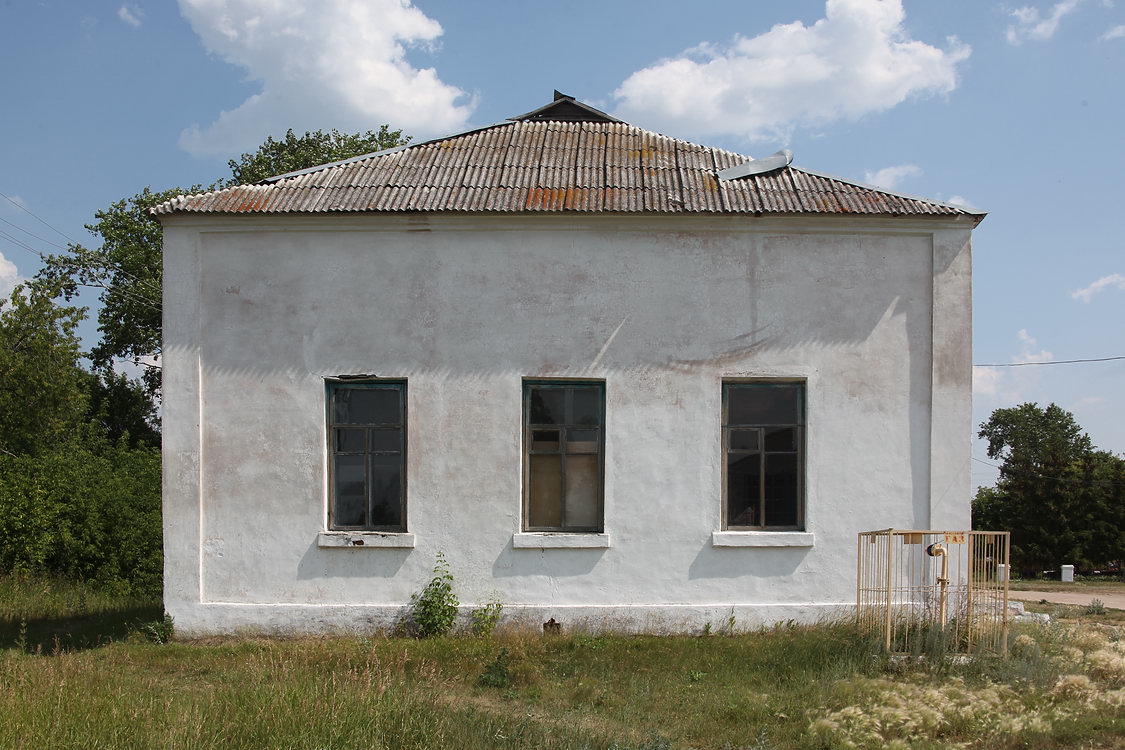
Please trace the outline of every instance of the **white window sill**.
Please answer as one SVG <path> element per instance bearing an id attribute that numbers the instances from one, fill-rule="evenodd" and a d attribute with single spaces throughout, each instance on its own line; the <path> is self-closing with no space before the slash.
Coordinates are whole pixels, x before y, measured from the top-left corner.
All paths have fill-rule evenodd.
<path id="1" fill-rule="evenodd" d="M 403 533 L 364 531 L 323 531 L 318 534 L 317 543 L 319 547 L 373 548 L 415 548 L 415 535 L 411 533 Z"/>
<path id="2" fill-rule="evenodd" d="M 512 543 L 514 549 L 530 549 L 563 548 L 573 549 L 586 548 L 610 548 L 610 537 L 608 533 L 564 532 L 524 532 L 514 534 Z"/>
<path id="3" fill-rule="evenodd" d="M 810 532 L 788 531 L 714 531 L 712 535 L 712 545 L 716 547 L 812 547 L 814 543 L 814 534 Z"/>

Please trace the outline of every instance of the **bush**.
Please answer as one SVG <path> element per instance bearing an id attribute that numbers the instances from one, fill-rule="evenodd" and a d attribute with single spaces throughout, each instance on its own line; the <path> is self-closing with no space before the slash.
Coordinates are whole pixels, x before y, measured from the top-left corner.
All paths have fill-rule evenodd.
<path id="1" fill-rule="evenodd" d="M 156 644 L 167 644 L 174 638 L 174 618 L 166 612 L 162 619 L 143 623 L 138 628 L 138 632 L 147 640 Z"/>
<path id="2" fill-rule="evenodd" d="M 90 583 L 122 595 L 154 595 L 162 589 L 161 476 L 160 450 L 150 448 L 130 448 L 124 441 L 114 444 L 92 439 L 76 440 L 50 451 L 34 455 L 0 457 L 0 571 L 37 575 L 48 574 Z"/>
<path id="3" fill-rule="evenodd" d="M 1095 598 L 1091 600 L 1090 604 L 1085 607 L 1085 614 L 1090 615 L 1102 615 L 1106 614 L 1106 608 L 1104 604 L 1100 599 Z"/>
<path id="4" fill-rule="evenodd" d="M 498 597 L 494 596 L 481 606 L 473 610 L 470 615 L 470 628 L 473 635 L 479 637 L 487 637 L 492 634 L 501 617 L 503 605 Z"/>
<path id="5" fill-rule="evenodd" d="M 453 577 L 443 553 L 438 552 L 432 578 L 421 591 L 411 597 L 411 621 L 415 635 L 422 638 L 445 635 L 450 631 L 455 621 L 459 604 L 456 594 L 452 591 Z"/>
<path id="6" fill-rule="evenodd" d="M 492 662 L 488 664 L 478 679 L 478 685 L 486 687 L 507 688 L 511 686 L 512 679 L 509 667 L 510 661 L 507 649 L 503 647 Z"/>

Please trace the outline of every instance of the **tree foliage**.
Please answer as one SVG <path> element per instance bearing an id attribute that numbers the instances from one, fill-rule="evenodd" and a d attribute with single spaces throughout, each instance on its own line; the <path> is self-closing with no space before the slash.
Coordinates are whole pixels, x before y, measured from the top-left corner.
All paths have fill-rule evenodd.
<path id="1" fill-rule="evenodd" d="M 122 593 L 155 594 L 161 590 L 162 563 L 161 514 L 161 462 L 158 448 L 130 448 L 126 442 L 112 443 L 88 431 L 79 430 L 77 435 L 36 455 L 0 456 L 0 570 L 19 573 L 50 574 L 92 582 Z"/>
<path id="2" fill-rule="evenodd" d="M 57 285 L 41 283 L 17 286 L 6 300 L 0 300 L 0 452 L 10 455 L 37 453 L 62 441 L 82 419 L 87 410 L 88 399 L 83 387 L 85 375 L 79 365 L 80 349 L 76 328 L 85 315 L 83 308 L 56 305 L 52 298 L 60 292 Z"/>
<path id="3" fill-rule="evenodd" d="M 382 125 L 378 131 L 350 134 L 333 129 L 328 133 L 318 130 L 297 137 L 290 128 L 281 140 L 275 140 L 271 135 L 254 153 L 245 153 L 237 160 L 232 159 L 228 163 L 232 173 L 231 177 L 221 183 L 223 187 L 258 182 L 266 178 L 407 144 L 411 138 L 402 136 L 402 130 L 390 130 L 387 125 Z"/>
<path id="4" fill-rule="evenodd" d="M 95 213 L 96 222 L 85 227 L 102 240 L 100 246 L 94 249 L 72 243 L 65 254 L 49 256 L 37 277 L 58 287 L 66 300 L 72 300 L 84 286 L 100 289 L 101 309 L 98 314 L 100 341 L 91 349 L 90 358 L 96 368 L 108 369 L 118 360 L 128 360 L 140 363 L 159 356 L 161 344 L 162 260 L 162 234 L 160 225 L 148 213 L 150 208 L 186 191 L 177 188 L 156 192 L 146 187 L 140 194 L 114 203 L 107 209 Z M 151 366 L 145 373 L 145 383 L 153 393 L 159 389 L 159 371 Z"/>
<path id="5" fill-rule="evenodd" d="M 1109 452 L 1096 450 L 1071 413 L 1052 403 L 1043 409 L 1032 402 L 997 410 L 981 426 L 979 436 L 987 441 L 989 458 L 1002 461 L 997 486 L 980 488 L 972 506 L 974 528 L 1011 530 L 1013 564 L 1026 575 L 1070 562 L 1084 568 L 1125 560 L 1125 460 Z"/>
<path id="6" fill-rule="evenodd" d="M 159 590 L 161 563 L 159 436 L 153 425 L 152 404 L 141 386 L 125 377 L 82 369 L 76 328 L 86 310 L 55 302 L 62 293 L 59 284 L 41 280 L 17 287 L 0 306 L 0 571 L 49 573 L 98 582 L 125 592 L 151 593 Z"/>

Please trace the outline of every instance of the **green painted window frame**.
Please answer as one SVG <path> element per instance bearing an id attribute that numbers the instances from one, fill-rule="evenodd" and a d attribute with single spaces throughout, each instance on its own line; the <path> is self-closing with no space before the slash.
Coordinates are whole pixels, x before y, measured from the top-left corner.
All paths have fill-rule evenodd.
<path id="1" fill-rule="evenodd" d="M 405 533 L 407 529 L 407 386 L 406 380 L 365 380 L 329 379 L 325 384 L 328 463 L 328 529 L 334 531 L 373 531 L 397 533 Z M 339 422 L 335 419 L 336 394 L 346 390 L 395 390 L 399 396 L 398 422 L 393 423 L 363 423 Z M 364 477 L 366 505 L 363 524 L 357 525 L 336 524 L 336 488 L 335 473 L 336 457 L 340 455 L 364 455 Z M 370 474 L 371 470 L 370 458 L 374 455 L 397 455 L 399 459 L 399 524 L 375 524 L 371 522 L 373 513 L 373 500 Z M 347 429 L 364 429 L 364 451 L 343 450 L 337 443 L 340 428 Z M 399 441 L 397 450 L 372 449 L 371 431 L 387 431 L 392 429 L 399 430 Z"/>
<path id="2" fill-rule="evenodd" d="M 722 530 L 739 531 L 804 531 L 806 524 L 805 480 L 806 468 L 807 382 L 803 380 L 731 380 L 722 381 L 722 493 L 721 524 Z M 765 394 L 772 388 L 797 388 L 799 393 L 797 404 L 798 413 L 796 422 L 758 423 L 731 423 L 729 416 L 730 391 L 737 389 L 753 389 Z M 768 454 L 796 454 L 796 524 L 770 524 L 766 512 L 766 476 L 765 465 Z M 729 456 L 742 453 L 759 455 L 759 484 L 758 515 L 764 522 L 758 525 L 733 524 L 730 519 L 731 489 L 728 474 Z M 771 428 L 795 428 L 795 451 L 765 450 L 765 431 Z M 735 431 L 758 431 L 757 450 L 745 450 L 732 446 L 731 433 Z"/>
<path id="3" fill-rule="evenodd" d="M 522 415 L 523 437 L 523 467 L 522 532 L 599 533 L 604 532 L 604 483 L 605 469 L 606 389 L 604 380 L 523 379 Z M 589 455 L 593 452 L 588 449 L 572 453 L 568 450 L 569 443 L 568 436 L 570 431 L 588 431 L 598 429 L 598 438 L 596 442 L 597 466 L 597 511 L 598 523 L 594 525 L 566 525 L 566 465 L 568 455 Z M 561 390 L 567 391 L 586 390 L 595 391 L 598 395 L 598 426 L 567 424 L 564 417 L 564 424 L 536 424 L 531 422 L 531 396 L 534 389 Z M 533 455 L 560 455 L 560 526 L 531 525 L 531 459 Z M 559 430 L 559 447 L 555 450 L 541 450 L 533 447 L 533 433 L 537 431 L 550 431 Z M 565 410 L 569 414 L 571 410 L 572 396 L 567 396 Z"/>

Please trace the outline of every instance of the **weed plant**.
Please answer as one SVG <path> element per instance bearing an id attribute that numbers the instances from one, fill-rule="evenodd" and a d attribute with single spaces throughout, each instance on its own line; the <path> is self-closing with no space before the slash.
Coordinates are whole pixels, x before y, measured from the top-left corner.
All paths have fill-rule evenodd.
<path id="1" fill-rule="evenodd" d="M 411 601 L 411 621 L 414 633 L 419 637 L 425 638 L 445 635 L 450 632 L 455 622 L 459 604 L 457 596 L 453 591 L 453 577 L 449 566 L 442 552 L 438 552 L 432 578 L 421 591 L 413 595 Z"/>
<path id="2" fill-rule="evenodd" d="M 472 610 L 470 614 L 470 632 L 477 637 L 488 637 L 492 635 L 501 617 L 503 606 L 498 596 L 494 595 L 481 606 Z"/>

